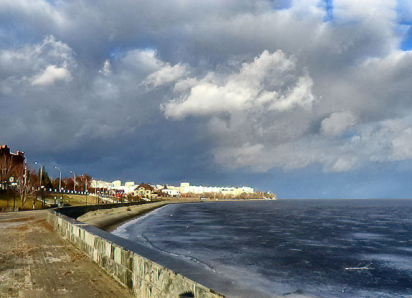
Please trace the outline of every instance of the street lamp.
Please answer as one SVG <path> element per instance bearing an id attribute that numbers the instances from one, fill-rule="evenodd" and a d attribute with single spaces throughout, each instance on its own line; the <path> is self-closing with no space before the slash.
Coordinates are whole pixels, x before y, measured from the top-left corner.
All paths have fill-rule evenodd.
<path id="1" fill-rule="evenodd" d="M 88 193 L 87 184 L 87 177 L 85 177 L 85 188 L 86 202 L 86 207 L 87 205 L 87 197 Z"/>
<path id="2" fill-rule="evenodd" d="M 44 208 L 45 202 L 44 196 L 44 192 L 42 188 L 42 181 L 43 175 L 42 171 L 43 167 L 42 164 L 41 164 L 36 161 L 34 163 L 35 165 L 39 165 L 40 167 L 40 172 L 39 187 L 40 191 L 41 189 L 42 203 L 42 208 Z M 33 202 L 33 210 L 34 208 L 34 200 Z"/>
<path id="3" fill-rule="evenodd" d="M 22 201 L 22 206 L 23 204 L 26 200 L 27 196 L 26 197 L 27 191 L 27 187 L 26 189 L 27 181 L 27 163 L 25 159 L 24 164 L 24 170 L 23 175 L 24 181 L 23 179 L 24 186 L 23 184 Z M 14 208 L 15 206 L 15 201 L 14 203 Z"/>
<path id="4" fill-rule="evenodd" d="M 42 183 L 42 170 L 43 166 L 39 163 L 36 161 L 34 163 L 35 165 L 39 165 L 40 167 L 40 173 L 39 186 L 41 189 Z"/>
<path id="5" fill-rule="evenodd" d="M 76 174 L 72 171 L 69 172 L 72 173 L 74 177 L 74 191 L 75 193 L 76 179 Z"/>
<path id="6" fill-rule="evenodd" d="M 59 176 L 59 193 L 61 190 L 61 183 L 62 175 L 61 171 L 59 167 L 55 166 L 55 170 L 56 168 L 58 170 L 60 175 Z"/>
<path id="7" fill-rule="evenodd" d="M 55 170 L 56 168 L 59 172 L 59 192 L 61 195 L 61 184 L 62 176 L 61 169 L 59 167 L 55 166 Z M 63 201 L 62 200 L 62 194 L 60 197 L 60 201 Z M 60 204 L 62 202 L 58 203 Z"/>

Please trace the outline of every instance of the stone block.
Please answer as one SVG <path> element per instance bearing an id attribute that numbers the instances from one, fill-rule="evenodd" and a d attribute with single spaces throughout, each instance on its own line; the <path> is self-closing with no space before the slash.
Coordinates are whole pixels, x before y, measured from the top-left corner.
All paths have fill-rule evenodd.
<path id="1" fill-rule="evenodd" d="M 195 282 L 135 253 L 128 251 L 104 238 L 93 234 L 83 229 L 81 225 L 77 225 L 65 220 L 56 213 L 49 212 L 48 220 L 61 234 L 75 245 L 80 250 L 86 253 L 110 275 L 134 292 L 135 296 L 141 298 L 177 298 L 181 294 L 189 292 L 194 293 L 195 298 L 214 298 L 223 297 L 212 290 L 200 285 Z"/>
<path id="2" fill-rule="evenodd" d="M 118 246 L 114 246 L 114 261 L 119 264 L 122 264 L 122 249 L 119 247 Z"/>

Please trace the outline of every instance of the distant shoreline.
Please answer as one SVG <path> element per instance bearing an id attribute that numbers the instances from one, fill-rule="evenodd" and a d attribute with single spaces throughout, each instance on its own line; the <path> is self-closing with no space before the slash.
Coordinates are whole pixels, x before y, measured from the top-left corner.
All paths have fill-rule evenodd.
<path id="1" fill-rule="evenodd" d="M 109 209 L 102 209 L 89 212 L 77 218 L 78 221 L 95 226 L 107 232 L 111 232 L 121 225 L 127 222 L 143 215 L 154 210 L 167 205 L 172 204 L 197 203 L 227 202 L 248 201 L 272 201 L 265 199 L 211 199 L 187 198 L 182 198 L 174 198 L 163 200 L 158 202 L 148 203 L 126 207 L 117 207 Z"/>

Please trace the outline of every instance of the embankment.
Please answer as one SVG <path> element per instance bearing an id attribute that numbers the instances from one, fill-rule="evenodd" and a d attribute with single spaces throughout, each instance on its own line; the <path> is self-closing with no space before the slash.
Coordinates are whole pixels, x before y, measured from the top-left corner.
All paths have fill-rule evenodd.
<path id="1" fill-rule="evenodd" d="M 105 231 L 110 232 L 120 225 L 132 219 L 142 215 L 155 209 L 163 206 L 168 203 L 162 202 L 155 202 L 149 204 L 149 203 L 130 206 L 112 208 L 108 209 L 100 209 L 93 211 L 88 212 L 78 217 L 77 220 L 84 223 L 94 226 Z"/>
<path id="2" fill-rule="evenodd" d="M 48 222 L 68 240 L 80 250 L 84 252 L 109 274 L 135 294 L 136 297 L 147 298 L 156 298 L 163 297 L 168 298 L 187 297 L 210 298 L 224 297 L 206 286 L 193 280 L 197 279 L 204 280 L 210 285 L 221 284 L 226 282 L 215 278 L 207 278 L 207 273 L 203 274 L 196 266 L 184 260 L 177 260 L 138 244 L 118 237 L 87 223 L 78 221 L 76 218 L 87 212 L 113 208 L 111 205 L 95 205 L 53 209 L 48 212 Z M 137 209 L 137 206 L 121 207 L 126 209 L 113 216 L 109 211 L 100 219 L 96 217 L 84 220 L 93 223 L 101 227 L 112 227 L 119 223 L 155 208 L 166 203 L 157 203 L 156 205 L 146 204 Z"/>

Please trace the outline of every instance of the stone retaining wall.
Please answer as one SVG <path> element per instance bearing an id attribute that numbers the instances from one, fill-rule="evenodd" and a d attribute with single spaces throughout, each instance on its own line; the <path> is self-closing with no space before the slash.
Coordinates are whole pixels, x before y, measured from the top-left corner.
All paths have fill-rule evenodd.
<path id="1" fill-rule="evenodd" d="M 84 252 L 109 274 L 135 294 L 136 297 L 143 298 L 157 298 L 161 297 L 170 298 L 186 297 L 207 298 L 212 298 L 225 297 L 210 289 L 195 282 L 190 279 L 167 268 L 153 261 L 134 252 L 134 248 L 137 244 L 108 233 L 93 226 L 82 223 L 72 218 L 62 214 L 63 207 L 48 211 L 48 222 L 68 240 L 80 250 Z"/>

